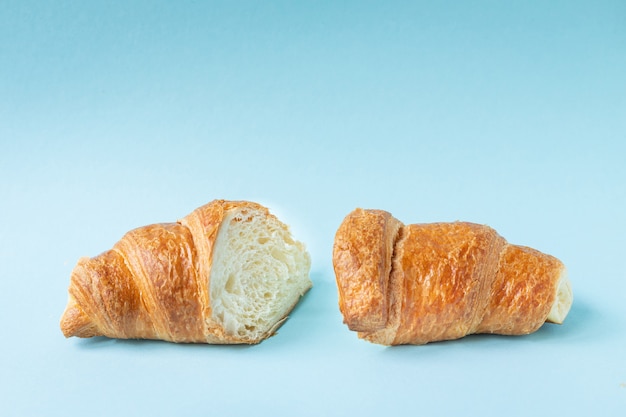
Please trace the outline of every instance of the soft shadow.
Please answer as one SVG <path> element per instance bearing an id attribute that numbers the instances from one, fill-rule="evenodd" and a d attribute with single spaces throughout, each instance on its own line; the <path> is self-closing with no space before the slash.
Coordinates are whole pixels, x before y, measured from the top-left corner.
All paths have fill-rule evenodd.
<path id="1" fill-rule="evenodd" d="M 75 345 L 80 348 L 87 349 L 97 349 L 109 347 L 113 346 L 116 342 L 116 340 L 102 336 L 96 336 L 98 337 L 84 338 L 80 338 L 75 341 Z"/>
<path id="2" fill-rule="evenodd" d="M 573 303 L 570 311 L 563 324 L 546 323 L 536 332 L 528 336 L 537 340 L 552 339 L 570 342 L 578 340 L 588 340 L 591 338 L 599 340 L 603 339 L 611 334 L 610 328 L 614 326 L 608 312 L 600 309 L 586 298 L 576 298 Z"/>
<path id="3" fill-rule="evenodd" d="M 144 351 L 149 350 L 166 349 L 170 349 L 174 347 L 177 349 L 211 349 L 235 351 L 247 350 L 253 348 L 258 345 L 238 344 L 233 344 L 229 345 L 219 344 L 189 343 L 177 343 L 159 340 L 145 339 L 115 339 L 102 336 L 81 339 L 76 342 L 76 346 L 80 349 L 89 350 L 96 350 L 105 348 L 109 349 L 120 348 L 135 349 Z"/>

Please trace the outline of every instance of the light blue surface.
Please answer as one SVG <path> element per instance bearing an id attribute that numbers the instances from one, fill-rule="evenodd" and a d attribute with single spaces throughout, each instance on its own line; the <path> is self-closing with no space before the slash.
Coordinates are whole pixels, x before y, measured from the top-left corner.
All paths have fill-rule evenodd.
<path id="1" fill-rule="evenodd" d="M 2 339 L 0 350 L 0 416 L 199 415 L 586 415 L 623 416 L 626 410 L 626 278 L 623 265 L 626 246 L 626 1 L 434 2 L 84 2 L 3 1 L 0 5 L 0 295 Z M 314 286 L 275 337 L 253 347 L 176 345 L 162 342 L 64 339 L 57 325 L 66 301 L 70 273 L 78 257 L 104 252 L 129 229 L 149 223 L 175 220 L 214 198 L 255 200 L 270 206 L 310 248 Z M 415 347 L 386 348 L 362 341 L 341 324 L 330 254 L 335 231 L 344 216 L 357 206 L 386 209 L 406 223 L 464 220 L 490 224 L 512 243 L 531 246 L 559 257 L 568 266 L 576 301 L 564 326 L 548 325 L 528 337 L 472 336 L 462 340 Z"/>

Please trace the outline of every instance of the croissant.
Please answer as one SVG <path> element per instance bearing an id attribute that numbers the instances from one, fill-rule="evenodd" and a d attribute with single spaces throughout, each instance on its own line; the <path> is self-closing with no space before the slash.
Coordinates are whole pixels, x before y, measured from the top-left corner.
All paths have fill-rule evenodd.
<path id="1" fill-rule="evenodd" d="M 573 297 L 565 266 L 556 258 L 527 247 L 511 245 L 493 229 L 487 226 L 464 222 L 405 225 L 386 211 L 357 209 L 347 215 L 337 230 L 333 247 L 333 264 L 337 282 L 340 310 L 349 329 L 357 332 L 360 338 L 383 345 L 416 344 L 455 339 L 474 333 L 492 333 L 508 335 L 520 335 L 535 332 L 545 321 L 561 324 L 569 312 Z"/>
<path id="2" fill-rule="evenodd" d="M 68 303 L 60 322 L 61 331 L 66 336 L 155 339 L 178 342 L 214 343 L 218 344 L 257 343 L 274 334 L 301 297 L 312 285 L 309 278 L 310 258 L 303 244 L 293 239 L 288 228 L 264 207 L 254 202 L 216 200 L 195 210 L 178 222 L 148 225 L 129 231 L 111 249 L 93 258 L 81 257 L 71 274 Z"/>

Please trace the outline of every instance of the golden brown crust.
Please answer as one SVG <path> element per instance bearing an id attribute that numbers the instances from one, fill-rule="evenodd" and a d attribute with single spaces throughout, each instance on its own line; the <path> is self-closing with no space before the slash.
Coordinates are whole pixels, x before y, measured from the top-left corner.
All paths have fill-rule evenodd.
<path id="1" fill-rule="evenodd" d="M 382 211 L 357 209 L 346 217 L 337 232 L 333 257 L 338 288 L 340 309 L 349 328 L 358 331 L 361 338 L 384 345 L 405 344 L 418 344 L 459 338 L 472 333 L 526 334 L 535 330 L 544 323 L 556 296 L 558 282 L 564 267 L 558 259 L 529 248 L 509 244 L 490 227 L 466 222 L 402 225 L 399 221 L 391 269 L 388 280 L 381 279 L 380 259 L 390 251 L 382 237 L 381 219 L 392 218 L 390 214 Z M 387 314 L 380 315 L 380 306 L 385 306 Z M 378 282 L 388 282 L 384 287 Z"/>
<path id="2" fill-rule="evenodd" d="M 344 277 L 338 283 L 340 309 L 349 328 L 356 331 L 373 331 L 384 327 L 388 320 L 389 302 L 387 294 L 394 246 L 401 223 L 386 212 L 378 210 L 363 210 L 357 209 L 346 217 L 336 234 L 333 250 L 334 269 L 337 276 Z"/>
<path id="3" fill-rule="evenodd" d="M 93 258 L 81 258 L 72 272 L 69 290 L 69 301 L 61 322 L 61 328 L 66 337 L 74 336 L 85 337 L 90 337 L 98 335 L 105 335 L 113 337 L 122 337 L 129 332 L 151 332 L 152 326 L 139 296 L 139 289 L 132 280 L 127 279 L 130 273 L 123 259 L 119 253 L 113 250 L 109 250 Z"/>
<path id="4" fill-rule="evenodd" d="M 226 334 L 223 328 L 211 318 L 211 309 L 209 295 L 209 280 L 214 242 L 226 212 L 234 208 L 254 209 L 271 216 L 265 207 L 252 202 L 216 200 L 195 210 L 177 223 L 154 224 L 135 229 L 127 233 L 112 249 L 92 258 L 81 258 L 72 272 L 70 283 L 68 303 L 61 320 L 60 326 L 65 336 L 89 337 L 102 335 L 115 338 L 134 338 L 157 339 L 178 342 L 234 343 L 257 343 L 271 333 L 256 340 L 242 339 Z"/>
<path id="5" fill-rule="evenodd" d="M 136 229 L 128 233 L 114 246 L 114 250 L 121 254 L 129 269 L 131 278 L 141 293 L 141 298 L 147 314 L 152 320 L 155 333 L 155 338 L 177 342 L 199 342 L 205 339 L 197 273 L 193 261 L 196 257 L 194 247 L 189 229 L 177 223 L 153 224 Z"/>
<path id="6" fill-rule="evenodd" d="M 499 250 L 504 244 L 504 240 L 491 228 L 470 223 L 457 222 L 414 225 L 405 226 L 405 238 L 399 242 L 397 253 L 398 264 L 393 272 L 402 275 L 403 288 L 402 311 L 394 344 L 419 343 L 460 338 L 472 332 L 476 321 L 487 303 L 487 299 L 483 295 L 490 287 L 496 275 L 492 273 L 498 265 Z"/>
<path id="7" fill-rule="evenodd" d="M 476 332 L 481 333 L 493 333 L 513 335 L 526 334 L 536 331 L 545 322 L 556 295 L 559 278 L 564 267 L 561 261 L 554 257 L 525 246 L 507 245 L 501 255 L 498 268 L 497 276 L 493 285 L 488 307 Z M 506 322 L 501 318 L 506 317 Z"/>

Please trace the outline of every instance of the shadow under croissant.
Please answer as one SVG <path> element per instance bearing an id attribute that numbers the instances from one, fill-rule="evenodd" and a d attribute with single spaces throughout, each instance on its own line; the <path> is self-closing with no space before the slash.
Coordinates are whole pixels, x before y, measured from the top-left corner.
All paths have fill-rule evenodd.
<path id="1" fill-rule="evenodd" d="M 190 349 L 209 349 L 214 348 L 221 349 L 242 350 L 251 348 L 257 345 L 241 344 L 215 344 L 193 343 L 175 343 L 161 340 L 145 339 L 119 339 L 109 338 L 105 336 L 97 336 L 89 338 L 81 339 L 76 341 L 77 346 L 82 349 L 90 350 L 94 350 L 102 348 L 109 348 L 113 346 L 121 346 L 133 349 L 143 349 L 141 350 L 162 348 L 172 346 L 180 347 Z"/>
<path id="2" fill-rule="evenodd" d="M 553 339 L 554 342 L 564 342 L 569 343 L 574 340 L 588 339 L 595 339 L 600 341 L 611 334 L 608 330 L 612 327 L 611 321 L 606 317 L 609 313 L 601 310 L 584 298 L 578 297 L 573 302 L 567 318 L 562 325 L 558 325 L 547 323 L 542 326 L 537 332 L 528 336 L 538 340 L 542 340 Z"/>

